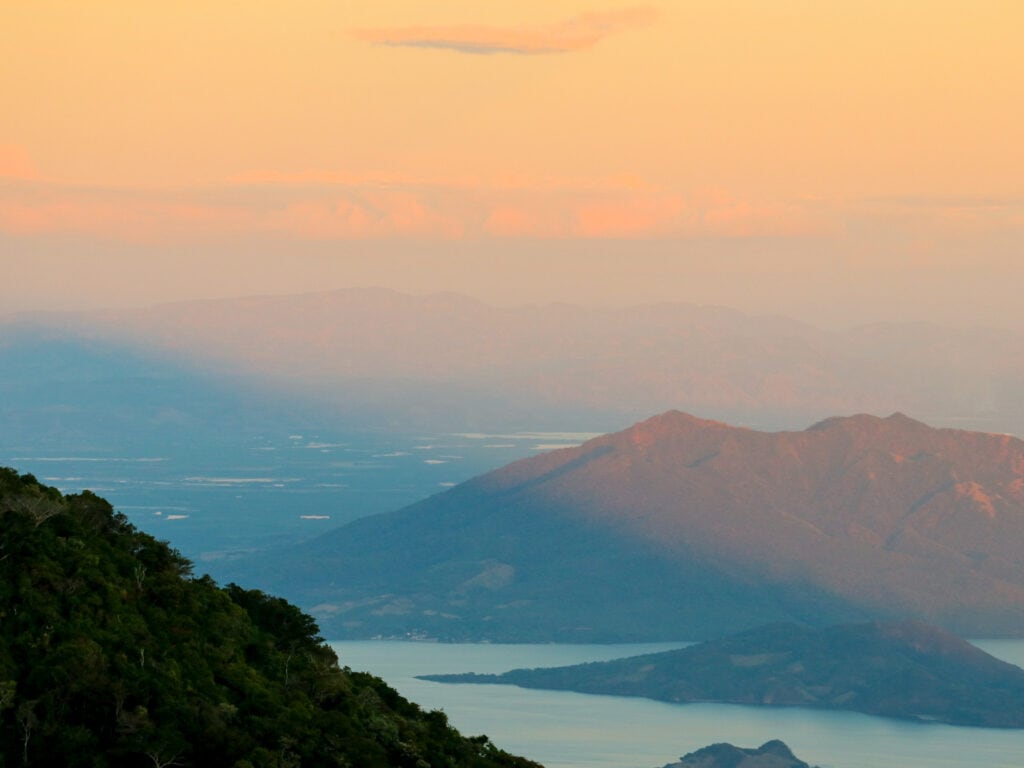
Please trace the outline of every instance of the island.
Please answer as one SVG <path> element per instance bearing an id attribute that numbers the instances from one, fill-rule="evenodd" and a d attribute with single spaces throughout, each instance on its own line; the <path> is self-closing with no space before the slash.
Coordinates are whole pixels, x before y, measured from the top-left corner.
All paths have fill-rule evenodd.
<path id="1" fill-rule="evenodd" d="M 499 675 L 463 674 L 429 675 L 422 679 L 454 683 L 491 683 L 609 695 L 637 696 L 670 702 L 718 702 L 760 706 L 780 706 L 852 711 L 886 717 L 969 726 L 1008 728 L 1024 728 L 1024 669 L 997 659 L 952 634 L 917 620 L 837 625 L 820 629 L 793 624 L 772 624 L 725 638 L 673 650 L 609 661 L 551 668 L 513 670 Z"/>
<path id="2" fill-rule="evenodd" d="M 772 740 L 757 748 L 741 748 L 729 743 L 716 743 L 682 756 L 678 762 L 664 766 L 664 768 L 812 768 L 809 764 L 797 758 L 785 743 L 779 740 Z"/>

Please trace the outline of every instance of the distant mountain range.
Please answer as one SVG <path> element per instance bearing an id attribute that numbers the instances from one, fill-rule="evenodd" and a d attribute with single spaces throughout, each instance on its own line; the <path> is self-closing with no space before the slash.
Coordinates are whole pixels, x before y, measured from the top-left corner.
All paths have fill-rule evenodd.
<path id="1" fill-rule="evenodd" d="M 536 428 L 553 414 L 573 416 L 581 429 L 605 428 L 670 408 L 680 408 L 762 428 L 792 428 L 835 413 L 905 411 L 942 425 L 1024 433 L 1024 335 L 1000 329 L 955 329 L 920 323 L 889 323 L 830 332 L 780 316 L 754 316 L 721 307 L 664 303 L 606 310 L 561 304 L 499 308 L 456 294 L 409 295 L 381 289 L 351 289 L 314 294 L 199 301 L 137 310 L 10 316 L 0 324 L 0 334 L 14 327 L 56 330 L 80 340 L 99 340 L 221 374 L 243 377 L 316 400 L 326 417 L 333 409 L 349 419 L 368 415 L 378 425 L 459 429 Z"/>
<path id="2" fill-rule="evenodd" d="M 933 428 L 902 415 L 830 418 L 800 432 L 759 432 L 669 411 L 623 431 L 508 465 L 397 512 L 364 518 L 291 549 L 239 568 L 238 580 L 280 590 L 314 612 L 331 638 L 418 635 L 455 639 L 595 641 L 711 638 L 778 620 L 818 625 L 871 619 L 919 618 L 968 636 L 1024 635 L 1024 442 L 1011 436 Z"/>
<path id="3" fill-rule="evenodd" d="M 216 450 L 239 435 L 252 436 L 271 430 L 291 429 L 325 422 L 325 417 L 306 402 L 274 393 L 251 377 L 217 375 L 194 364 L 168 358 L 150 345 L 128 345 L 117 340 L 87 337 L 69 330 L 0 323 L 0 428 L 3 444 L 24 451 L 51 448 L 57 452 L 80 448 L 98 450 L 114 446 L 124 455 L 146 455 L 152 452 Z"/>
<path id="4" fill-rule="evenodd" d="M 463 674 L 426 675 L 423 679 L 452 683 L 499 684 L 610 695 L 639 696 L 670 702 L 721 702 L 760 706 L 787 706 L 851 711 L 902 719 L 982 727 L 1024 728 L 1024 670 L 995 658 L 967 642 L 937 628 L 919 622 L 873 623 L 813 629 L 796 625 L 770 625 L 721 640 L 710 641 L 682 649 L 603 662 L 551 668 L 513 670 L 499 675 Z"/>

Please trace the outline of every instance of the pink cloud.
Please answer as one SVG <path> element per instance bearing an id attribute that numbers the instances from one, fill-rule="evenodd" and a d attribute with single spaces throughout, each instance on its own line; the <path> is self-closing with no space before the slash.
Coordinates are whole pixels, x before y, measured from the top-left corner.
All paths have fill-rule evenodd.
<path id="1" fill-rule="evenodd" d="M 34 235 L 48 232 L 63 233 L 76 233 L 101 236 L 112 231 L 121 230 L 134 219 L 137 224 L 140 218 L 122 207 L 103 202 L 60 199 L 34 204 L 15 202 L 0 204 L 0 230 L 17 235 Z"/>
<path id="2" fill-rule="evenodd" d="M 669 194 L 627 193 L 616 199 L 585 203 L 576 207 L 574 234 L 586 238 L 625 238 L 670 235 L 684 229 L 688 223 L 688 205 L 680 195 Z"/>
<path id="3" fill-rule="evenodd" d="M 408 239 L 584 239 L 801 236 L 839 233 L 849 212 L 814 201 L 779 201 L 734 198 L 722 193 L 689 194 L 656 187 L 636 179 L 531 179 L 514 176 L 470 183 L 468 179 L 430 179 L 310 172 L 297 176 L 272 176 L 217 188 L 175 190 L 91 188 L 51 182 L 14 180 L 0 187 L 0 230 L 28 238 L 48 233 L 73 234 L 124 242 L 180 242 L 251 236 L 319 240 Z M 960 228 L 991 229 L 992 216 L 957 213 Z M 916 219 L 903 221 L 908 228 Z"/>
<path id="4" fill-rule="evenodd" d="M 705 209 L 701 218 L 701 227 L 708 235 L 737 238 L 765 236 L 802 236 L 820 234 L 835 228 L 825 217 L 814 215 L 807 207 L 794 203 L 735 200 L 737 201 L 721 201 Z"/>
<path id="5" fill-rule="evenodd" d="M 287 205 L 284 209 L 271 213 L 259 223 L 261 229 L 271 232 L 282 232 L 307 239 L 356 239 L 398 237 L 432 237 L 444 239 L 457 239 L 464 234 L 464 226 L 458 218 L 440 213 L 415 194 L 395 191 L 375 192 L 371 191 L 363 195 L 362 201 L 343 198 L 325 198 L 295 201 Z"/>
<path id="6" fill-rule="evenodd" d="M 320 201 L 302 201 L 289 204 L 283 210 L 273 213 L 264 223 L 264 228 L 273 231 L 280 231 L 312 239 L 334 239 L 339 237 L 360 238 L 369 236 L 372 229 L 371 217 L 362 207 L 353 205 L 347 201 L 332 203 Z"/>
<path id="7" fill-rule="evenodd" d="M 657 15 L 653 9 L 644 7 L 604 12 L 588 12 L 564 21 L 545 25 L 498 26 L 467 24 L 443 26 L 418 26 L 355 29 L 352 34 L 358 39 L 378 45 L 442 49 L 462 53 L 480 55 L 502 53 L 533 55 L 571 52 L 591 47 L 604 38 L 627 28 L 650 23 Z"/>
<path id="8" fill-rule="evenodd" d="M 248 185 L 216 190 L 105 189 L 19 179 L 0 187 L 0 231 L 23 238 L 46 234 L 79 235 L 120 242 L 177 242 L 237 236 L 255 233 L 310 239 L 423 238 L 456 239 L 465 234 L 465 211 L 447 199 L 431 200 L 431 193 L 413 189 L 340 187 L 335 189 L 301 187 L 281 190 L 280 185 Z"/>
<path id="9" fill-rule="evenodd" d="M 26 180 L 39 179 L 39 174 L 33 163 L 29 154 L 24 147 L 13 145 L 0 145 L 0 178 L 10 178 Z"/>
<path id="10" fill-rule="evenodd" d="M 635 189 L 552 188 L 535 190 L 469 189 L 294 188 L 286 191 L 283 202 L 269 202 L 282 196 L 281 189 L 246 187 L 237 191 L 238 198 L 208 202 L 200 190 L 192 198 L 187 191 L 168 196 L 150 191 L 108 193 L 101 191 L 46 185 L 42 194 L 37 184 L 30 194 L 18 195 L 10 189 L 0 191 L 0 230 L 25 237 L 44 233 L 74 233 L 122 241 L 184 240 L 257 231 L 310 239 L 425 238 L 452 239 L 484 237 L 509 238 L 624 238 L 710 236 L 740 237 L 773 235 L 796 236 L 821 230 L 821 223 L 800 205 L 741 201 L 692 201 L 679 194 Z"/>
<path id="11" fill-rule="evenodd" d="M 238 205 L 209 205 L 198 202 L 151 199 L 144 196 L 128 199 L 88 190 L 62 188 L 58 185 L 46 185 L 41 195 L 36 184 L 31 195 L 0 194 L 0 232 L 26 237 L 45 234 L 82 235 L 99 239 L 138 243 L 194 239 L 198 236 L 221 235 L 253 227 L 254 220 L 251 212 Z"/>
<path id="12" fill-rule="evenodd" d="M 500 203 L 490 210 L 482 226 L 483 232 L 488 235 L 500 238 L 558 238 L 565 237 L 568 231 L 567 225 L 563 217 L 549 206 L 536 206 L 532 208 L 519 204 Z"/>
<path id="13" fill-rule="evenodd" d="M 368 192 L 365 196 L 368 202 L 374 206 L 387 233 L 404 236 L 438 236 L 448 239 L 461 238 L 465 233 L 465 226 L 458 216 L 442 213 L 435 207 L 429 204 L 419 195 L 413 193 L 389 190 Z"/>

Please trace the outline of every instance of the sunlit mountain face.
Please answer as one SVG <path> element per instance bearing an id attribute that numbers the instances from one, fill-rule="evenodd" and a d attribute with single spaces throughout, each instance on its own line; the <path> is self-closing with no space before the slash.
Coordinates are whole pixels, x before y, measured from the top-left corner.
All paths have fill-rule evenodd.
<path id="1" fill-rule="evenodd" d="M 1024 504 L 1024 441 L 1005 435 L 932 428 L 901 414 L 831 418 L 802 431 L 760 432 L 670 411 L 620 432 L 507 465 L 399 512 L 363 519 L 301 546 L 280 560 L 263 583 L 275 582 L 317 613 L 338 636 L 418 634 L 469 639 L 671 639 L 704 637 L 780 619 L 812 624 L 869 618 L 918 617 L 973 635 L 1016 635 L 1024 631 L 1024 565 L 1019 552 Z M 260 580 L 257 568 L 249 567 L 244 576 Z"/>

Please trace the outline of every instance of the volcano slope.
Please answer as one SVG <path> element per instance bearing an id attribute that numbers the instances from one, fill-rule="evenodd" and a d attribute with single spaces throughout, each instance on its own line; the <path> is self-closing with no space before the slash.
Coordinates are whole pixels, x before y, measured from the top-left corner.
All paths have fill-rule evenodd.
<path id="1" fill-rule="evenodd" d="M 903 618 L 924 620 L 965 636 L 1020 636 L 1024 629 L 1024 444 L 1012 436 L 933 428 L 903 415 L 830 418 L 803 431 L 764 433 L 671 411 L 582 445 L 518 461 L 397 512 L 361 519 L 270 560 L 263 559 L 240 577 L 282 592 L 314 613 L 330 637 L 409 636 L 508 641 L 623 641 L 713 638 L 776 620 L 821 626 L 839 622 Z"/>

